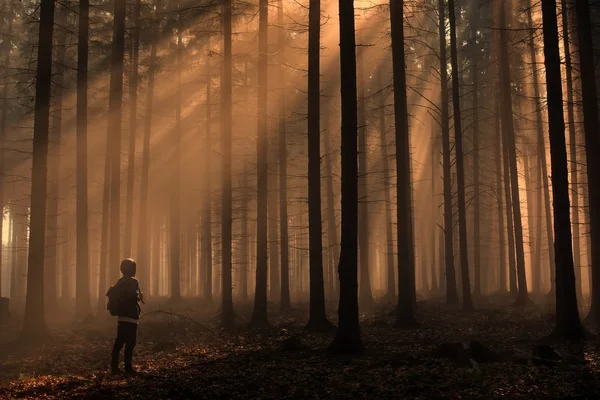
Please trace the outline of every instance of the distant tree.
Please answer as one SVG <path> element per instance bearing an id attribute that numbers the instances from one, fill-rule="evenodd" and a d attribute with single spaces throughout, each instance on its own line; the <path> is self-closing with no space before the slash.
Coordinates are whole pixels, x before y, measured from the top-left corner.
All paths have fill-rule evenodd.
<path id="1" fill-rule="evenodd" d="M 53 39 L 55 5 L 53 0 L 40 0 L 39 36 L 37 58 L 35 104 L 33 139 L 32 174 L 31 191 L 29 245 L 27 277 L 27 288 L 23 326 L 21 334 L 21 340 L 39 340 L 48 335 L 45 319 L 44 302 L 45 229 L 46 221 L 47 189 L 47 173 L 49 126 L 49 118 L 51 91 Z"/>
<path id="2" fill-rule="evenodd" d="M 358 229 L 358 181 L 357 158 L 357 96 L 356 73 L 356 50 L 354 8 L 353 2 L 339 0 L 339 17 L 341 96 L 341 159 L 341 196 L 342 218 L 340 258 L 338 268 L 340 292 L 338 314 L 338 331 L 330 347 L 333 352 L 354 354 L 363 352 L 363 344 L 361 339 L 358 310 L 358 281 L 357 277 L 358 261 L 357 257 L 358 243 L 357 239 Z"/>
<path id="3" fill-rule="evenodd" d="M 462 281 L 463 303 L 463 309 L 468 310 L 473 308 L 471 296 L 469 273 L 466 219 L 466 206 L 465 193 L 464 170 L 464 155 L 462 133 L 462 122 L 461 118 L 458 70 L 457 41 L 455 10 L 454 0 L 448 0 L 450 30 L 451 52 L 452 78 L 452 86 L 454 121 L 454 126 L 456 153 L 456 161 L 458 202 L 459 226 L 460 260 Z"/>
<path id="4" fill-rule="evenodd" d="M 259 43 L 258 66 L 258 119 L 257 124 L 258 128 L 257 149 L 257 189 L 258 193 L 257 204 L 257 255 L 256 282 L 254 308 L 251 322 L 252 326 L 260 327 L 268 325 L 267 312 L 267 289 L 268 267 L 267 231 L 268 171 L 267 148 L 267 80 L 268 34 L 268 0 L 259 0 Z"/>
<path id="5" fill-rule="evenodd" d="M 548 114 L 553 191 L 555 245 L 556 257 L 556 326 L 553 334 L 563 339 L 578 339 L 583 337 L 583 330 L 578 313 L 572 244 L 567 157 L 565 131 L 561 71 L 558 34 L 557 9 L 556 0 L 547 0 L 542 3 L 542 8 L 546 81 L 548 100 Z"/>

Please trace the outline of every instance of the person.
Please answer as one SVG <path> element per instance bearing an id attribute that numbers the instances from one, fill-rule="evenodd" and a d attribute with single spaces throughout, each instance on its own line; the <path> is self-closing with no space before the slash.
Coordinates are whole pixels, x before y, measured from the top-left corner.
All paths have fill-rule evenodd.
<path id="1" fill-rule="evenodd" d="M 125 345 L 124 358 L 125 373 L 135 373 L 132 363 L 133 351 L 136 345 L 138 321 L 140 316 L 141 309 L 139 302 L 143 302 L 143 295 L 139 287 L 139 281 L 135 278 L 136 272 L 136 263 L 132 258 L 127 258 L 122 261 L 120 265 L 120 270 L 123 276 L 108 290 L 109 303 L 108 308 L 112 315 L 118 316 L 117 336 L 112 350 L 111 361 L 111 372 L 116 375 L 122 371 L 119 368 L 119 358 L 121 350 Z"/>

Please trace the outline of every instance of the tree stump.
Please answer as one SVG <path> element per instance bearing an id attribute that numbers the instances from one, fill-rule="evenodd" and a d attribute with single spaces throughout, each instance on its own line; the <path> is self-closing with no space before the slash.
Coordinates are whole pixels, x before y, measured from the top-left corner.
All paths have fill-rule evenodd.
<path id="1" fill-rule="evenodd" d="M 10 318 L 9 307 L 9 298 L 1 297 L 0 298 L 0 324 L 3 324 L 8 322 Z"/>

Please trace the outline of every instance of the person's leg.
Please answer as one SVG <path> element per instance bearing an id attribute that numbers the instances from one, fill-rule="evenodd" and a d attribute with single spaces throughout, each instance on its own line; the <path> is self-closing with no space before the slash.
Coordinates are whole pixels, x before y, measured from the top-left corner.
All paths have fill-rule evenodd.
<path id="1" fill-rule="evenodd" d="M 112 351 L 111 360 L 111 369 L 114 373 L 119 370 L 119 355 L 121 350 L 123 346 L 126 342 L 126 338 L 123 323 L 119 321 L 117 329 L 117 337 L 114 343 Z"/>
<path id="2" fill-rule="evenodd" d="M 137 329 L 137 324 L 131 323 L 127 323 L 127 338 L 125 346 L 125 371 L 133 371 L 132 362 L 133 351 L 136 345 Z"/>

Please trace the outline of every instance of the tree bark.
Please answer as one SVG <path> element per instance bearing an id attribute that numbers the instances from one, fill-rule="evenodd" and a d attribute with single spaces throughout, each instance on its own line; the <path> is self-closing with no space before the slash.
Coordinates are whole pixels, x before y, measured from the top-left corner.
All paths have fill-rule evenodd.
<path id="1" fill-rule="evenodd" d="M 504 294 L 507 288 L 506 283 L 506 250 L 504 216 L 503 196 L 505 193 L 502 184 L 503 171 L 502 164 L 502 141 L 500 125 L 499 108 L 498 100 L 495 101 L 495 122 L 496 120 L 495 134 L 496 138 L 495 149 L 496 181 L 496 189 L 499 237 L 499 253 L 500 261 L 498 273 L 499 273 L 499 281 L 500 293 Z"/>
<path id="2" fill-rule="evenodd" d="M 25 340 L 38 341 L 48 335 L 44 310 L 44 274 L 47 186 L 47 170 L 51 85 L 54 15 L 55 5 L 53 0 L 41 0 L 40 7 L 40 19 L 36 77 L 36 89 L 33 140 L 32 173 L 31 191 L 29 249 L 28 258 L 26 303 L 21 338 Z"/>
<path id="3" fill-rule="evenodd" d="M 562 83 L 560 68 L 560 60 L 556 0 L 547 0 L 542 3 L 542 9 L 547 92 L 548 100 L 548 113 L 552 174 L 554 214 L 554 224 L 556 260 L 556 325 L 554 334 L 564 339 L 579 339 L 583 337 L 583 329 L 578 314 L 572 246 L 570 213 L 567 157 L 563 108 Z"/>

